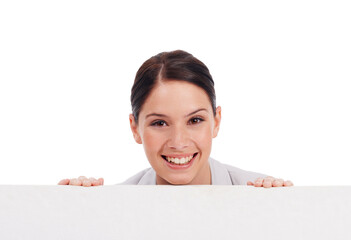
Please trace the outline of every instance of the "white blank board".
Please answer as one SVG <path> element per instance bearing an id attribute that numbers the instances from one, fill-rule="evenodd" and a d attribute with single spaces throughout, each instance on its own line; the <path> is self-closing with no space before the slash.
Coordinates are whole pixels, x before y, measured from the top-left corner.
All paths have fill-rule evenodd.
<path id="1" fill-rule="evenodd" d="M 0 239 L 33 239 L 37 240 L 72 239 L 178 239 L 291 239 L 351 239 L 351 186 L 325 186 L 269 188 L 257 188 L 250 186 L 147 186 L 121 185 L 90 187 L 60 186 L 0 185 Z"/>

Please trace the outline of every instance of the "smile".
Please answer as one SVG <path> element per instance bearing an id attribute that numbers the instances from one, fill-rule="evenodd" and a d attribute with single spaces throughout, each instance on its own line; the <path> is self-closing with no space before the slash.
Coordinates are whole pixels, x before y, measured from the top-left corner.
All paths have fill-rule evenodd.
<path id="1" fill-rule="evenodd" d="M 164 159 L 170 163 L 180 165 L 184 165 L 189 163 L 197 154 L 196 152 L 195 154 L 184 157 L 179 158 L 175 157 L 171 157 L 163 155 L 161 155 L 163 159 Z"/>

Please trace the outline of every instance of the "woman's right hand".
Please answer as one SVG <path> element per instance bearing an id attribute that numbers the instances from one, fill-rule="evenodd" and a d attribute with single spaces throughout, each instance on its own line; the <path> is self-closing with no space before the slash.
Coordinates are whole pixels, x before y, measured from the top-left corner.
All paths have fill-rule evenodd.
<path id="1" fill-rule="evenodd" d="M 64 185 L 81 186 L 87 187 L 94 186 L 99 186 L 104 184 L 104 179 L 102 178 L 97 179 L 90 177 L 92 178 L 88 178 L 84 176 L 80 176 L 79 178 L 66 179 L 62 179 L 58 184 L 59 185 Z"/>

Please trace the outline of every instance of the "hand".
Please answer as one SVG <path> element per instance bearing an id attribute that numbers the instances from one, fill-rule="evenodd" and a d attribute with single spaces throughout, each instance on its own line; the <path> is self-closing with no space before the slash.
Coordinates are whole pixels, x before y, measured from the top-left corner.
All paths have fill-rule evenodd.
<path id="1" fill-rule="evenodd" d="M 250 181 L 247 182 L 247 185 L 252 186 L 258 187 L 262 187 L 262 186 L 266 188 L 275 187 L 286 187 L 293 186 L 293 183 L 290 181 L 285 181 L 282 179 L 277 179 L 273 177 L 269 176 L 265 178 L 257 178 L 254 183 Z"/>
<path id="2" fill-rule="evenodd" d="M 61 180 L 58 184 L 59 185 L 65 185 L 82 186 L 86 187 L 95 186 L 99 186 L 104 184 L 104 179 L 102 178 L 97 179 L 93 178 L 92 177 L 88 179 L 88 178 L 84 176 L 80 176 L 79 178 L 65 179 Z"/>

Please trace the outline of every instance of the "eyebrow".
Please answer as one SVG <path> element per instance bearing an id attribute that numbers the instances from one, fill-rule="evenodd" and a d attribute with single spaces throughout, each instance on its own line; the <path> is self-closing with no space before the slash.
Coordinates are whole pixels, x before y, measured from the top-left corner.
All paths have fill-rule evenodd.
<path id="1" fill-rule="evenodd" d="M 188 117 L 200 111 L 204 111 L 208 112 L 208 110 L 204 108 L 200 108 L 200 109 L 194 111 L 190 113 L 183 117 Z M 148 114 L 145 118 L 145 119 L 151 116 L 164 117 L 168 117 L 167 115 L 155 113 L 150 113 L 152 114 Z"/>

